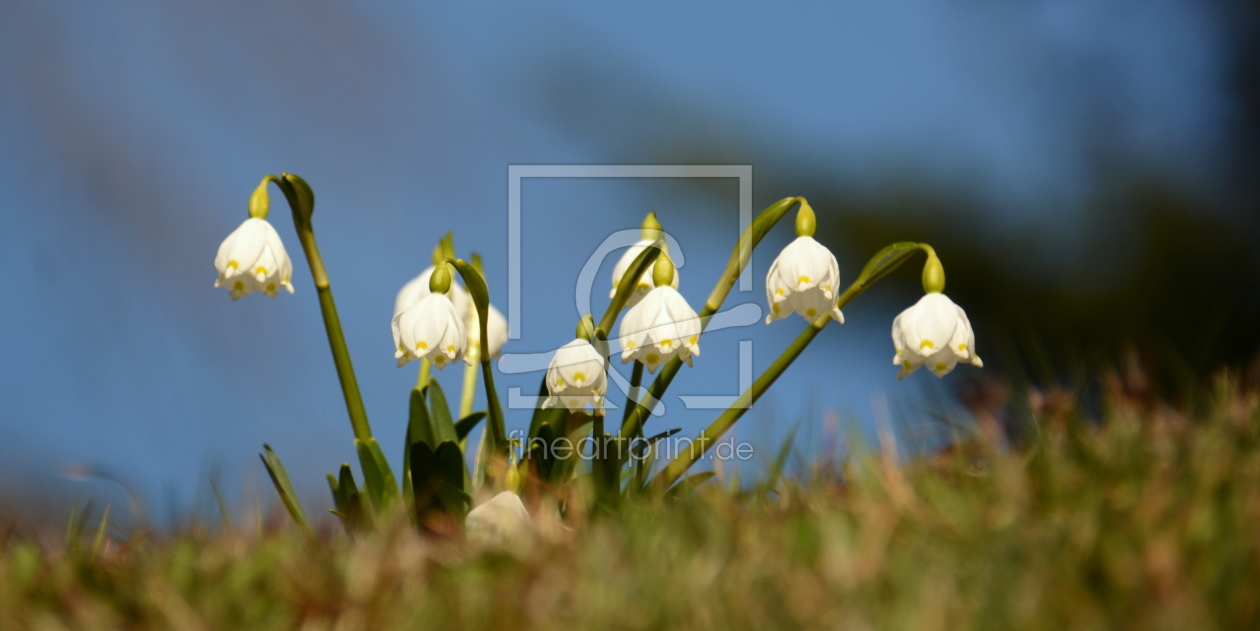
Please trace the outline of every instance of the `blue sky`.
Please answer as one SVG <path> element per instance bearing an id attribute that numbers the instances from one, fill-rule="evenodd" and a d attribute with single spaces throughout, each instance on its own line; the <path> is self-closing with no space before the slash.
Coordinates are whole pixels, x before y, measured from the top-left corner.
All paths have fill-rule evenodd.
<path id="1" fill-rule="evenodd" d="M 1007 3 L 914 1 L 817 5 L 694 3 L 601 3 L 399 4 L 284 3 L 263 10 L 255 3 L 29 5 L 0 11 L 0 275 L 3 285 L 0 433 L 0 493 L 44 484 L 61 493 L 119 498 L 107 484 L 64 482 L 55 472 L 71 462 L 94 462 L 132 480 L 152 504 L 189 505 L 212 467 L 233 496 L 266 484 L 255 455 L 264 441 L 275 446 L 305 497 L 323 499 L 323 472 L 354 456 L 309 274 L 298 260 L 297 295 L 232 301 L 212 288 L 214 248 L 245 217 L 247 196 L 264 173 L 301 173 L 317 190 L 316 226 L 373 426 L 390 454 L 399 453 L 412 368 L 395 369 L 388 325 L 395 290 L 424 267 L 437 237 L 453 229 L 460 252 L 481 251 L 496 302 L 506 295 L 507 164 L 752 164 L 755 211 L 782 197 L 812 193 L 760 185 L 806 175 L 872 191 L 892 178 L 911 178 L 963 195 L 993 219 L 988 239 L 1052 217 L 1048 243 L 1070 241 L 1081 206 L 1097 185 L 1096 149 L 1175 176 L 1186 191 L 1210 194 L 1236 111 L 1229 87 L 1229 15 L 1209 3 L 1096 1 Z M 549 180 L 524 185 L 524 334 L 506 350 L 539 353 L 572 339 L 572 290 L 582 264 L 604 237 L 655 210 L 686 251 L 681 290 L 697 307 L 707 296 L 734 243 L 737 190 L 734 182 Z M 886 328 L 901 305 L 875 291 L 846 311 L 850 323 L 828 330 L 738 428 L 739 436 L 763 444 L 801 421 L 805 447 L 816 444 L 828 411 L 866 426 L 882 400 L 910 411 L 921 409 L 947 386 L 924 375 L 896 383 Z M 767 365 L 804 322 L 706 335 L 701 358 L 675 382 L 678 393 L 733 390 L 738 339 L 754 339 L 754 365 Z M 754 257 L 755 292 L 732 295 L 732 304 L 760 301 L 765 269 L 792 232 L 785 224 Z M 694 433 L 713 412 L 673 413 L 668 423 Z M 301 252 L 277 195 L 276 225 L 295 258 Z M 499 386 L 535 391 L 538 375 L 504 375 Z M 609 260 L 595 289 L 599 307 L 610 268 Z M 820 222 L 841 209 L 817 208 Z M 459 376 L 443 375 L 450 392 Z"/>

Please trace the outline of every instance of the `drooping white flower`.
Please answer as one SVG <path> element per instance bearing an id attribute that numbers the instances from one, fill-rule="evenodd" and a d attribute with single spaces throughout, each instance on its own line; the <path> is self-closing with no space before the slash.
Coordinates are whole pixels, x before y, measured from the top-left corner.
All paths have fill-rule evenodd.
<path id="1" fill-rule="evenodd" d="M 466 358 L 467 337 L 464 321 L 459 315 L 451 300 L 444 295 L 431 293 L 394 317 L 391 323 L 399 368 L 412 360 L 426 358 L 435 366 L 440 369 L 460 358 Z"/>
<path id="2" fill-rule="evenodd" d="M 658 366 L 678 356 L 692 366 L 692 356 L 700 354 L 698 342 L 702 329 L 699 317 L 677 290 L 670 286 L 661 286 L 653 289 L 623 317 L 619 332 L 622 349 L 622 363 L 636 360 L 646 365 L 650 372 L 654 373 Z"/>
<path id="3" fill-rule="evenodd" d="M 226 287 L 233 301 L 256 290 L 274 298 L 281 287 L 293 294 L 294 289 L 291 283 L 292 263 L 277 232 L 266 220 L 250 217 L 227 237 L 219 247 L 215 260 L 218 277 L 214 287 Z"/>
<path id="4" fill-rule="evenodd" d="M 562 403 L 570 412 L 584 411 L 588 405 L 596 411 L 602 411 L 607 387 L 605 368 L 605 359 L 589 341 L 578 338 L 558 349 L 551 361 L 546 377 L 546 382 L 550 396 L 542 404 L 545 409 Z"/>
<path id="5" fill-rule="evenodd" d="M 961 361 L 967 362 L 977 367 L 982 367 L 983 363 L 975 351 L 975 337 L 970 323 L 963 309 L 942 293 L 927 293 L 914 305 L 904 311 L 894 319 L 892 326 L 892 337 L 896 351 L 893 364 L 902 367 L 897 379 L 907 377 L 921 366 L 925 366 L 937 376 L 942 377 L 947 374 Z"/>
<path id="6" fill-rule="evenodd" d="M 395 316 L 415 304 L 430 294 L 429 282 L 436 267 L 430 266 L 403 286 L 396 296 L 394 312 Z M 452 281 L 446 295 L 451 301 L 463 320 L 467 322 L 470 315 L 470 310 L 475 311 L 472 307 L 471 299 L 466 290 L 456 282 Z"/>
<path id="7" fill-rule="evenodd" d="M 519 497 L 511 491 L 504 491 L 469 512 L 465 520 L 465 529 L 467 540 L 474 545 L 486 547 L 511 547 L 527 543 L 534 532 L 534 525 L 530 516 Z"/>
<path id="8" fill-rule="evenodd" d="M 838 322 L 844 323 L 843 313 L 835 306 L 839 281 L 839 268 L 835 256 L 825 247 L 810 236 L 799 236 L 780 253 L 771 266 L 766 281 L 766 289 L 770 312 L 766 319 L 766 324 L 787 317 L 794 311 L 812 323 L 822 314 L 827 313 Z"/>
<path id="9" fill-rule="evenodd" d="M 490 357 L 498 357 L 502 348 L 507 341 L 509 332 L 506 319 L 499 310 L 492 305 L 489 305 L 487 328 Z M 469 348 L 479 350 L 480 338 L 480 317 L 475 307 L 470 310 L 470 322 L 468 330 Z"/>
<path id="10" fill-rule="evenodd" d="M 639 255 L 655 242 L 650 239 L 643 239 L 628 248 L 614 267 L 612 277 L 612 289 L 609 295 L 610 300 L 616 296 L 616 289 L 629 267 Z M 656 286 L 652 276 L 652 267 L 648 267 L 640 278 L 639 283 L 626 302 L 625 308 L 631 308 L 635 306 Z M 670 283 L 673 288 L 677 289 L 679 281 L 676 271 Z M 669 256 L 663 252 L 660 256 Z"/>

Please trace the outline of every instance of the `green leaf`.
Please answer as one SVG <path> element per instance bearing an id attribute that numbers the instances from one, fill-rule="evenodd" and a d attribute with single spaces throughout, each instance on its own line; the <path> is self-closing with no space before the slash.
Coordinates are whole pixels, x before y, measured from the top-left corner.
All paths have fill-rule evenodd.
<path id="1" fill-rule="evenodd" d="M 264 444 L 264 454 L 260 454 L 260 458 L 266 468 L 283 504 L 295 523 L 308 532 L 312 532 L 312 527 L 304 512 L 292 487 L 286 472 L 281 462 L 269 445 Z"/>
<path id="2" fill-rule="evenodd" d="M 409 415 L 406 446 L 408 450 L 410 445 L 416 442 L 424 442 L 432 448 L 439 442 L 435 434 L 426 401 L 427 386 L 423 388 L 412 388 L 409 403 Z"/>
<path id="3" fill-rule="evenodd" d="M 432 432 L 435 442 L 431 444 L 436 447 L 439 443 L 451 440 L 458 440 L 456 429 L 447 400 L 439 383 L 432 379 L 426 388 L 429 405 L 429 418 L 432 425 Z"/>
<path id="4" fill-rule="evenodd" d="M 383 474 L 385 505 L 399 496 L 399 487 L 381 447 L 375 438 L 368 438 L 368 448 L 378 468 Z"/>
<path id="5" fill-rule="evenodd" d="M 553 425 L 549 422 L 544 422 L 539 429 L 535 438 L 530 440 L 527 444 L 527 453 L 526 457 L 537 462 L 537 473 L 540 479 L 549 485 L 552 481 L 551 475 L 556 461 L 553 451 L 556 434 Z"/>
<path id="6" fill-rule="evenodd" d="M 573 448 L 568 454 L 567 458 L 557 458 L 551 472 L 552 482 L 558 485 L 568 482 L 576 471 L 578 463 L 581 459 L 577 453 L 577 449 L 581 438 L 590 434 L 593 428 L 593 422 L 589 420 L 590 416 L 583 413 L 574 413 L 569 415 L 568 421 L 569 431 L 565 434 Z M 557 431 L 557 437 L 562 435 Z"/>
<path id="7" fill-rule="evenodd" d="M 454 441 L 444 441 L 435 452 L 427 444 L 420 442 L 411 445 L 411 455 L 415 516 L 418 524 L 423 525 L 429 522 L 436 513 L 443 513 L 461 522 L 471 502 L 471 498 L 465 490 L 466 471 L 462 452 Z"/>
<path id="8" fill-rule="evenodd" d="M 455 424 L 456 435 L 458 440 L 464 440 L 471 432 L 488 414 L 484 411 L 479 411 L 472 413 L 465 417 Z"/>
<path id="9" fill-rule="evenodd" d="M 607 335 L 611 330 L 613 324 L 636 288 L 643 274 L 653 265 L 660 254 L 665 244 L 664 240 L 658 239 L 640 253 L 627 268 L 618 284 L 613 298 L 599 324 L 599 329 Z"/>
<path id="10" fill-rule="evenodd" d="M 381 511 L 388 507 L 392 500 L 398 496 L 399 490 L 395 479 L 375 438 L 369 438 L 366 442 L 356 439 L 355 446 L 359 456 L 364 475 L 367 493 L 374 510 Z"/>
<path id="11" fill-rule="evenodd" d="M 694 474 L 681 480 L 666 492 L 666 498 L 672 500 L 679 500 L 685 497 L 701 485 L 716 475 L 714 471 L 707 471 Z"/>
<path id="12" fill-rule="evenodd" d="M 361 494 L 357 488 L 354 480 L 352 470 L 348 464 L 344 463 L 340 469 L 337 487 L 339 497 L 337 507 L 337 511 L 342 518 L 343 526 L 347 532 L 352 534 L 365 525 L 365 513 Z"/>
<path id="13" fill-rule="evenodd" d="M 465 482 L 468 476 L 462 451 L 455 441 L 444 441 L 435 452 L 438 495 L 446 511 L 461 522 L 471 501 L 470 497 L 465 491 Z"/>
<path id="14" fill-rule="evenodd" d="M 326 476 L 334 502 L 336 510 L 341 511 L 344 507 L 344 503 L 343 498 L 340 492 L 338 479 L 329 471 Z"/>
<path id="15" fill-rule="evenodd" d="M 680 432 L 682 428 L 674 428 L 660 433 L 649 438 L 644 442 L 636 442 L 636 446 L 642 446 L 644 451 L 645 450 L 652 447 L 659 441 L 674 435 Z M 638 457 L 642 454 L 642 450 L 634 455 Z"/>

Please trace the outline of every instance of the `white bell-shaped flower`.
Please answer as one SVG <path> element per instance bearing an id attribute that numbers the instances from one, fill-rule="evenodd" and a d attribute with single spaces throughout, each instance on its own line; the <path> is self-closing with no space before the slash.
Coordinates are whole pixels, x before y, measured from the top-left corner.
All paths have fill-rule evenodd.
<path id="1" fill-rule="evenodd" d="M 500 311 L 492 305 L 488 305 L 487 329 L 490 357 L 499 357 L 502 348 L 507 341 L 509 332 L 507 320 Z M 471 310 L 468 330 L 469 348 L 480 350 L 480 318 L 477 310 L 474 306 Z"/>
<path id="2" fill-rule="evenodd" d="M 673 272 L 673 267 L 668 259 L 658 259 L 653 271 L 656 287 L 649 292 L 641 302 L 627 312 L 620 325 L 619 336 L 622 347 L 622 364 L 635 359 L 645 365 L 654 374 L 658 366 L 677 356 L 692 366 L 692 357 L 700 354 L 698 343 L 702 328 L 700 318 L 676 289 L 665 281 Z"/>
<path id="3" fill-rule="evenodd" d="M 395 303 L 394 314 L 398 314 L 417 303 L 430 293 L 429 283 L 435 267 L 431 266 L 403 286 L 397 294 Z M 463 320 L 467 322 L 471 311 L 475 311 L 471 303 L 471 299 L 466 290 L 456 282 L 452 281 L 446 294 L 453 304 Z"/>
<path id="4" fill-rule="evenodd" d="M 605 372 L 605 359 L 588 340 L 578 338 L 558 349 L 551 361 L 546 377 L 546 383 L 550 395 L 543 403 L 544 408 L 563 404 L 570 412 L 584 411 L 588 405 L 596 411 L 602 411 L 607 387 L 607 378 Z"/>
<path id="5" fill-rule="evenodd" d="M 839 268 L 836 258 L 830 251 L 811 236 L 799 236 L 780 253 L 772 264 L 766 279 L 766 289 L 770 312 L 765 320 L 767 324 L 796 312 L 812 323 L 822 314 L 827 313 L 836 321 L 844 323 L 843 315 L 836 305 L 837 292 L 839 284 Z"/>
<path id="6" fill-rule="evenodd" d="M 963 309 L 942 293 L 926 293 L 916 304 L 905 310 L 893 320 L 892 337 L 896 351 L 893 363 L 901 368 L 897 379 L 907 377 L 921 366 L 925 366 L 939 378 L 947 374 L 961 361 L 980 367 L 984 365 L 975 350 L 975 337 L 970 323 Z"/>
<path id="7" fill-rule="evenodd" d="M 528 543 L 534 534 L 534 525 L 527 510 L 518 496 L 510 491 L 504 491 L 469 512 L 465 520 L 465 531 L 467 539 L 473 545 L 485 547 L 513 547 Z"/>
<path id="8" fill-rule="evenodd" d="M 276 230 L 264 219 L 250 217 L 227 237 L 219 247 L 215 260 L 218 277 L 214 287 L 226 287 L 233 301 L 256 290 L 274 298 L 281 287 L 293 294 L 294 289 L 291 283 L 292 263 Z"/>
<path id="9" fill-rule="evenodd" d="M 650 239 L 643 239 L 628 248 L 614 267 L 612 277 L 612 289 L 609 295 L 610 300 L 615 297 L 617 287 L 630 266 L 639 255 L 655 242 Z M 652 269 L 648 268 L 642 275 L 637 285 L 625 304 L 625 308 L 631 308 L 635 306 L 656 286 L 652 276 Z M 669 285 L 674 288 L 678 288 L 678 276 L 676 272 Z M 667 257 L 667 253 L 662 252 L 660 256 Z"/>
<path id="10" fill-rule="evenodd" d="M 395 355 L 399 368 L 414 359 L 427 359 L 439 370 L 461 358 L 466 358 L 467 336 L 464 322 L 453 303 L 446 295 L 431 293 L 415 304 L 393 317 L 392 324 L 393 337 L 396 349 Z"/>

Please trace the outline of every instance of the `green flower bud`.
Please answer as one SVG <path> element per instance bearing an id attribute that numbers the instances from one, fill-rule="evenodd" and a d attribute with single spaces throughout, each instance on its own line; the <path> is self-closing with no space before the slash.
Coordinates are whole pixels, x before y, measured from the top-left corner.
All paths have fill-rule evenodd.
<path id="1" fill-rule="evenodd" d="M 592 314 L 586 313 L 578 324 L 575 330 L 576 337 L 583 340 L 590 341 L 593 336 L 595 328 L 595 324 Z"/>
<path id="2" fill-rule="evenodd" d="M 813 237 L 816 231 L 816 217 L 812 208 L 804 198 L 799 198 L 800 204 L 795 222 L 797 237 Z"/>
<path id="3" fill-rule="evenodd" d="M 510 491 L 514 493 L 519 493 L 523 486 L 524 480 L 519 470 L 519 466 L 515 461 L 515 452 L 513 452 L 513 461 L 508 468 L 504 478 L 504 486 L 506 491 Z"/>
<path id="4" fill-rule="evenodd" d="M 945 286 L 945 273 L 943 267 L 936 254 L 933 250 L 928 250 L 928 257 L 923 269 L 922 278 L 922 283 L 925 293 L 942 293 Z"/>
<path id="5" fill-rule="evenodd" d="M 656 287 L 661 287 L 670 286 L 673 280 L 675 272 L 674 266 L 667 255 L 662 255 L 657 258 L 653 267 L 653 281 Z"/>
<path id="6" fill-rule="evenodd" d="M 251 195 L 249 202 L 249 217 L 259 219 L 267 219 L 269 212 L 269 199 L 268 186 L 270 182 L 275 176 L 268 176 L 263 178 L 259 185 Z"/>
<path id="7" fill-rule="evenodd" d="M 445 294 L 449 291 L 451 284 L 451 276 L 447 265 L 438 265 L 430 277 L 429 282 L 430 292 L 436 294 Z"/>
<path id="8" fill-rule="evenodd" d="M 641 234 L 643 239 L 648 240 L 654 240 L 658 238 L 663 229 L 662 225 L 658 221 L 654 212 L 649 212 L 642 223 Z"/>
<path id="9" fill-rule="evenodd" d="M 453 232 L 448 231 L 443 237 L 440 242 L 441 248 L 442 248 L 443 258 L 448 259 L 456 259 L 456 252 L 453 243 Z"/>

